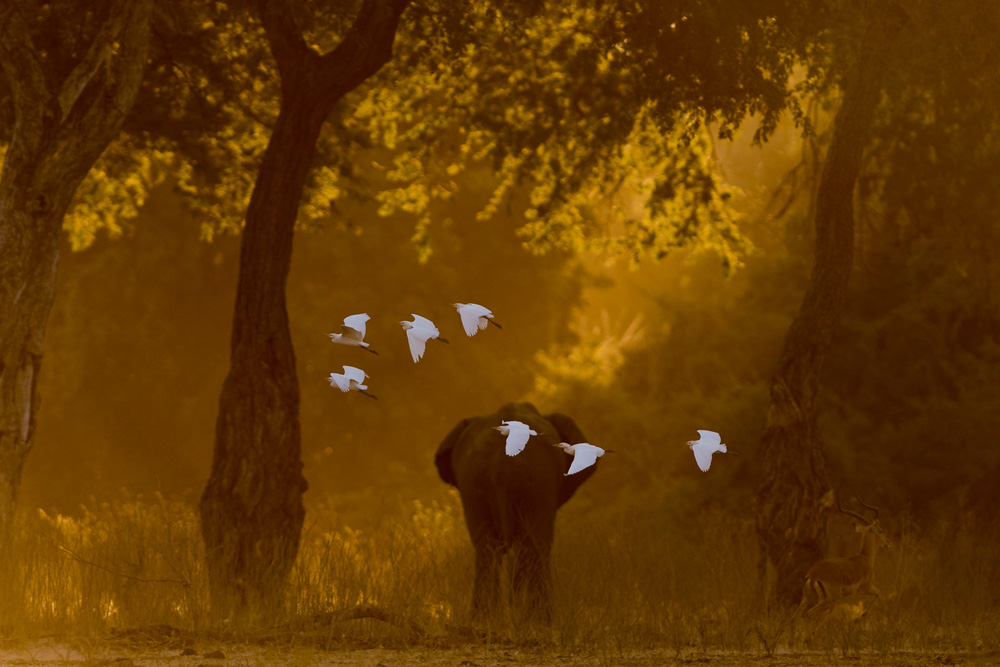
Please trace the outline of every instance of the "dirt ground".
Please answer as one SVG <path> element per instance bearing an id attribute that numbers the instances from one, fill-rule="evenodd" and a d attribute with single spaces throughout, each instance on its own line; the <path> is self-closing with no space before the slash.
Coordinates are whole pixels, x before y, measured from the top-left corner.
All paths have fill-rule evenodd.
<path id="1" fill-rule="evenodd" d="M 0 649 L 0 666 L 33 667 L 53 665 L 75 665 L 125 667 L 224 667 L 228 666 L 251 667 L 492 667 L 583 667 L 681 665 L 789 667 L 818 667 L 828 665 L 914 667 L 939 667 L 943 665 L 964 665 L 971 666 L 1000 665 L 1000 651 L 969 653 L 895 653 L 883 656 L 865 655 L 843 656 L 838 653 L 822 652 L 778 653 L 774 656 L 725 654 L 655 650 L 623 653 L 616 651 L 591 651 L 571 653 L 550 649 L 472 646 L 453 648 L 429 648 L 417 647 L 400 650 L 378 648 L 325 650 L 308 647 L 279 648 L 243 645 L 197 645 L 184 648 L 116 647 L 105 644 L 89 646 L 85 641 L 42 641 Z"/>

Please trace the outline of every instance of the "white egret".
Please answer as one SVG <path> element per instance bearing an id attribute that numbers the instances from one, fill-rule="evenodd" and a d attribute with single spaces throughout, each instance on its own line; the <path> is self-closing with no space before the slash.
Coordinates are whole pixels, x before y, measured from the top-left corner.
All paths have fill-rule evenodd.
<path id="1" fill-rule="evenodd" d="M 413 321 L 400 321 L 402 327 L 406 332 L 412 358 L 415 363 L 419 361 L 424 354 L 426 341 L 430 339 L 434 339 L 444 343 L 449 343 L 446 339 L 440 337 L 439 331 L 432 321 L 424 317 L 412 313 Z"/>
<path id="2" fill-rule="evenodd" d="M 367 386 L 363 383 L 368 376 L 366 372 L 361 369 L 352 366 L 344 365 L 343 368 L 344 372 L 339 374 L 331 372 L 329 378 L 330 385 L 337 387 L 343 392 L 356 391 L 377 400 L 376 396 L 367 392 Z"/>
<path id="3" fill-rule="evenodd" d="M 454 303 L 453 305 L 457 310 L 461 318 L 464 329 L 468 336 L 472 337 L 480 330 L 486 329 L 489 323 L 491 323 L 498 328 L 503 329 L 493 318 L 493 313 L 488 309 L 478 304 L 470 303 Z"/>
<path id="4" fill-rule="evenodd" d="M 608 451 L 588 443 L 580 443 L 572 445 L 568 443 L 562 442 L 552 445 L 561 448 L 566 452 L 573 455 L 573 460 L 568 472 L 564 473 L 564 477 L 580 471 L 594 464 L 596 460 Z"/>
<path id="5" fill-rule="evenodd" d="M 363 340 L 366 333 L 366 323 L 370 318 L 366 312 L 345 317 L 341 329 L 341 333 L 330 333 L 329 336 L 334 343 L 352 346 L 357 346 L 362 348 L 377 355 L 376 351 L 370 348 L 368 343 Z"/>
<path id="6" fill-rule="evenodd" d="M 538 433 L 531 429 L 528 425 L 516 420 L 506 421 L 502 420 L 500 426 L 492 427 L 506 437 L 506 452 L 507 456 L 514 456 L 520 453 L 525 447 L 530 437 Z"/>
<path id="7" fill-rule="evenodd" d="M 718 452 L 727 453 L 726 445 L 721 443 L 720 435 L 716 432 L 707 430 L 697 430 L 701 437 L 696 441 L 690 441 L 686 444 L 691 448 L 698 466 L 703 471 L 708 471 L 710 466 L 713 453 Z"/>

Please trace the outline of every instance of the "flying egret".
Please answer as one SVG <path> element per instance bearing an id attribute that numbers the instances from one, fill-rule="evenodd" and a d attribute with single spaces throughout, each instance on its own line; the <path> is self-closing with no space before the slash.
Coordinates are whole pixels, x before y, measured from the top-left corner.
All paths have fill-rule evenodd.
<path id="1" fill-rule="evenodd" d="M 376 396 L 367 392 L 367 386 L 362 384 L 368 376 L 363 370 L 352 366 L 344 365 L 343 368 L 344 372 L 339 374 L 330 372 L 329 381 L 331 386 L 336 386 L 343 392 L 357 391 L 373 399 L 377 400 Z"/>
<path id="2" fill-rule="evenodd" d="M 721 437 L 717 432 L 706 430 L 697 430 L 701 437 L 696 441 L 690 441 L 687 443 L 693 453 L 698 466 L 703 471 L 708 471 L 711 464 L 712 456 L 714 452 L 727 452 L 726 444 L 721 444 Z"/>
<path id="3" fill-rule="evenodd" d="M 564 473 L 564 477 L 573 474 L 595 464 L 596 460 L 608 451 L 588 443 L 580 443 L 573 445 L 563 442 L 552 445 L 561 448 L 566 452 L 573 455 L 573 460 L 568 472 Z"/>
<path id="4" fill-rule="evenodd" d="M 531 435 L 537 435 L 537 432 L 531 429 L 528 425 L 516 420 L 506 421 L 502 420 L 500 426 L 493 427 L 502 435 L 506 435 L 506 452 L 507 456 L 514 456 L 520 453 L 525 447 Z"/>
<path id="5" fill-rule="evenodd" d="M 468 336 L 472 337 L 480 330 L 486 329 L 489 323 L 494 324 L 498 329 L 503 327 L 493 320 L 493 313 L 488 309 L 478 304 L 470 303 L 465 304 L 461 303 L 454 303 L 453 305 L 457 310 L 461 318 L 464 329 Z"/>
<path id="6" fill-rule="evenodd" d="M 366 333 L 366 323 L 370 318 L 366 312 L 345 317 L 341 329 L 342 333 L 330 333 L 329 336 L 334 343 L 352 346 L 357 346 L 362 348 L 377 355 L 376 351 L 370 348 L 368 343 L 363 340 Z"/>
<path id="7" fill-rule="evenodd" d="M 434 339 L 444 343 L 449 343 L 446 339 L 440 337 L 439 331 L 432 321 L 424 317 L 412 313 L 413 321 L 400 321 L 402 327 L 406 332 L 412 358 L 415 363 L 419 361 L 424 354 L 426 341 L 429 339 Z"/>

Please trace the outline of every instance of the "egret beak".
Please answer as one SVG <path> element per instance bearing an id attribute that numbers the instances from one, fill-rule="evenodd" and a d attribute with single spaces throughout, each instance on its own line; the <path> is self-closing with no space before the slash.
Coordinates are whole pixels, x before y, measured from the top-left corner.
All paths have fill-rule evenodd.
<path id="1" fill-rule="evenodd" d="M 499 329 L 503 329 L 503 327 L 498 323 L 491 319 L 487 319 L 487 322 L 492 324 L 498 328 Z"/>
<path id="2" fill-rule="evenodd" d="M 438 337 L 433 340 L 437 340 L 443 343 L 448 343 L 450 342 L 446 339 L 441 337 Z"/>

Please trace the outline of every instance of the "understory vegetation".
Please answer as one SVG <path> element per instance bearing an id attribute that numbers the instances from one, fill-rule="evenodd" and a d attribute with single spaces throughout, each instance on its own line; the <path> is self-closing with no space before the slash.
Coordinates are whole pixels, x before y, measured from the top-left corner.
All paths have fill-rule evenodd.
<path id="1" fill-rule="evenodd" d="M 0 578 L 0 627 L 7 642 L 47 635 L 96 637 L 141 628 L 169 626 L 182 632 L 217 633 L 237 639 L 266 638 L 285 643 L 317 643 L 322 647 L 452 645 L 468 642 L 510 642 L 568 650 L 621 651 L 655 649 L 678 655 L 720 652 L 768 656 L 781 647 L 810 647 L 841 655 L 911 651 L 973 651 L 1000 645 L 996 544 L 976 539 L 960 526 L 942 524 L 922 529 L 900 516 L 886 522 L 893 543 L 876 560 L 876 581 L 884 599 L 866 607 L 844 606 L 816 633 L 799 624 L 793 637 L 789 627 L 790 609 L 767 609 L 759 597 L 753 516 L 729 505 L 699 506 L 677 491 L 661 503 L 627 515 L 587 504 L 569 504 L 559 519 L 553 560 L 555 619 L 551 626 L 524 624 L 503 611 L 489 626 L 471 624 L 468 614 L 473 558 L 456 493 L 429 504 L 413 501 L 367 528 L 323 522 L 332 513 L 312 512 L 288 591 L 286 608 L 274 614 L 272 627 L 220 628 L 208 625 L 208 588 L 195 508 L 188 504 L 141 497 L 89 508 L 76 518 L 37 512 L 22 514 L 15 530 L 13 569 Z M 855 553 L 858 541 L 846 520 L 832 522 L 833 553 Z"/>

